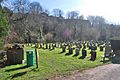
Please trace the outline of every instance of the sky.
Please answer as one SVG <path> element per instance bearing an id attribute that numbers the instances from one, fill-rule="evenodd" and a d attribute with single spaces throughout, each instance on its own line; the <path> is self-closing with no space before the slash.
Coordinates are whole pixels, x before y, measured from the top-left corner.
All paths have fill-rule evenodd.
<path id="1" fill-rule="evenodd" d="M 76 10 L 80 12 L 80 14 L 85 16 L 85 17 L 89 15 L 95 15 L 93 16 L 99 15 L 97 16 L 102 16 L 109 22 L 113 23 L 120 24 L 120 0 L 30 0 L 30 2 L 37 1 L 35 2 L 40 2 L 40 3 L 43 7 L 44 8 L 49 9 L 47 10 L 51 11 L 56 8 L 58 8 L 64 11 L 65 14 L 67 11 L 71 11 Z"/>

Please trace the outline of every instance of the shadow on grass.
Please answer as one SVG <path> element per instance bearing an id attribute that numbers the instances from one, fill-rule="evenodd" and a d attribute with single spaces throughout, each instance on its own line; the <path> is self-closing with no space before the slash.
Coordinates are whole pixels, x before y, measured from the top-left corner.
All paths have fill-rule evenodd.
<path id="1" fill-rule="evenodd" d="M 75 57 L 79 56 L 79 54 L 75 54 L 71 57 Z"/>
<path id="2" fill-rule="evenodd" d="M 104 60 L 106 61 L 101 60 L 100 62 L 106 63 L 110 61 L 111 60 Z"/>
<path id="3" fill-rule="evenodd" d="M 10 76 L 11 78 L 11 79 L 19 77 L 26 74 L 28 72 L 26 71 L 24 72 L 18 73 Z"/>
<path id="4" fill-rule="evenodd" d="M 55 49 L 48 49 L 49 51 L 53 51 Z"/>
<path id="5" fill-rule="evenodd" d="M 60 54 L 65 53 L 63 51 L 59 53 L 57 54 Z"/>
<path id="6" fill-rule="evenodd" d="M 7 70 L 5 72 L 15 71 L 16 70 L 28 68 L 28 66 L 24 66 L 20 67 Z"/>
<path id="7" fill-rule="evenodd" d="M 30 72 L 31 71 L 38 72 L 39 70 L 40 69 L 33 68 L 33 69 L 22 72 L 17 73 L 10 76 L 8 78 L 14 79 L 15 78 L 20 77 L 24 75 L 29 71 Z M 14 70 L 23 69 L 28 67 L 23 66 L 25 67 L 22 67 L 14 69 L 11 69 L 8 71 L 12 70 L 10 71 Z"/>
<path id="8" fill-rule="evenodd" d="M 67 53 L 66 52 L 65 56 L 68 56 L 73 54 Z"/>
<path id="9" fill-rule="evenodd" d="M 80 59 L 84 59 L 86 57 L 82 56 L 80 57 L 78 58 Z"/>

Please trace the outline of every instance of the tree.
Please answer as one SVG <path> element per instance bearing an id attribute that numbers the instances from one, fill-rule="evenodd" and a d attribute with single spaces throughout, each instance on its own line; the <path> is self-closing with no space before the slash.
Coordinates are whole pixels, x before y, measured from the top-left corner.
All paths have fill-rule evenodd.
<path id="1" fill-rule="evenodd" d="M 79 12 L 77 11 L 69 11 L 71 12 L 67 12 L 67 18 L 70 19 L 78 19 L 79 15 Z"/>
<path id="2" fill-rule="evenodd" d="M 106 31 L 105 27 L 106 29 L 106 24 L 105 19 L 101 16 L 88 16 L 87 18 L 91 23 L 92 27 L 97 28 L 97 29 L 99 32 L 98 33 L 100 34 L 99 39 L 103 40 L 106 39 Z"/>
<path id="3" fill-rule="evenodd" d="M 84 20 L 84 15 L 80 15 L 79 18 L 80 20 Z"/>
<path id="4" fill-rule="evenodd" d="M 32 2 L 32 4 L 31 2 L 29 6 L 30 8 L 30 12 L 35 14 L 39 14 L 43 12 L 43 9 L 39 2 Z"/>
<path id="5" fill-rule="evenodd" d="M 8 30 L 8 21 L 5 13 L 2 12 L 4 12 L 1 8 L 0 11 L 0 38 L 6 35 Z"/>
<path id="6" fill-rule="evenodd" d="M 46 9 L 45 8 L 43 12 L 47 14 L 48 16 L 50 13 L 50 11 Z"/>
<path id="7" fill-rule="evenodd" d="M 0 7 L 0 47 L 1 47 L 3 43 L 2 44 L 3 40 L 3 37 L 7 35 L 8 29 L 8 21 L 6 15 L 2 9 Z"/>
<path id="8" fill-rule="evenodd" d="M 52 11 L 54 16 L 57 17 L 63 17 L 64 12 L 60 9 L 53 9 L 53 11 Z"/>
<path id="9" fill-rule="evenodd" d="M 93 16 L 89 15 L 87 18 L 87 20 L 89 20 L 92 26 L 93 27 L 95 23 L 95 16 Z"/>
<path id="10" fill-rule="evenodd" d="M 28 12 L 28 10 L 29 0 L 13 0 L 10 5 L 9 3 L 11 2 L 8 0 L 7 5 L 8 3 L 9 5 L 8 4 L 8 8 L 11 4 L 11 8 L 13 8 L 13 11 L 16 12 L 20 13 L 24 13 Z"/>
<path id="11" fill-rule="evenodd" d="M 49 33 L 48 32 L 45 36 L 46 43 L 47 42 L 52 42 L 53 38 L 53 34 Z"/>

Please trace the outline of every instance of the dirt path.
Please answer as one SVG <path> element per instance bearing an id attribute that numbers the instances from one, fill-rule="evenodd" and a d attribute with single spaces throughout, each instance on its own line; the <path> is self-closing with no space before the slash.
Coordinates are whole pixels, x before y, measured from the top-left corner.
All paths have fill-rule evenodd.
<path id="1" fill-rule="evenodd" d="M 55 77 L 51 79 L 48 80 L 120 80 L 120 64 L 109 64 L 107 65 L 101 66 L 91 69 L 80 72 L 78 71 L 73 72 L 71 75 L 67 76 Z"/>

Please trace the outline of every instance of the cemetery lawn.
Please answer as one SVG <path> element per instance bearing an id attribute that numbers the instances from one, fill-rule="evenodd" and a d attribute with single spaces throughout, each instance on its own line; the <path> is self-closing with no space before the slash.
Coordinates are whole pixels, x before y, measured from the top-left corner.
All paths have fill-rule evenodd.
<path id="1" fill-rule="evenodd" d="M 81 52 L 80 50 L 80 54 L 79 56 L 75 57 L 71 57 L 74 55 L 66 56 L 64 55 L 69 51 L 66 51 L 66 53 L 62 53 L 60 54 L 61 51 L 63 51 L 59 48 L 57 48 L 54 50 L 49 51 L 48 49 L 38 49 L 39 55 L 39 67 L 40 68 L 36 69 L 36 65 L 27 68 L 26 65 L 26 53 L 25 56 L 25 64 L 20 64 L 16 65 L 6 66 L 5 68 L 1 68 L 0 71 L 0 80 L 12 80 L 10 79 L 15 80 L 43 80 L 47 79 L 51 77 L 62 75 L 69 75 L 71 71 L 80 70 L 88 69 L 91 68 L 101 65 L 103 65 L 103 63 L 99 61 L 103 60 L 102 59 L 103 52 L 100 52 L 98 47 L 97 52 L 97 57 L 96 61 L 92 62 L 93 61 L 89 61 L 90 57 L 90 53 L 89 55 L 90 50 L 86 50 L 88 51 L 87 54 L 88 52 L 88 57 L 84 59 L 79 59 L 80 55 L 81 56 Z M 29 50 L 33 50 L 35 49 L 30 47 L 26 47 L 25 46 L 24 51 Z"/>

